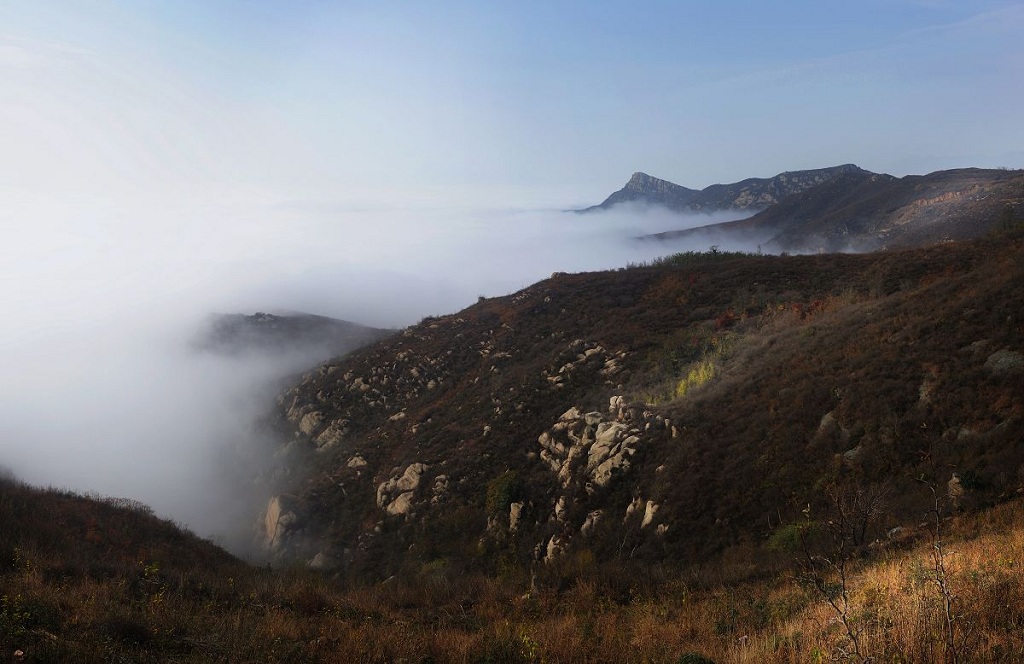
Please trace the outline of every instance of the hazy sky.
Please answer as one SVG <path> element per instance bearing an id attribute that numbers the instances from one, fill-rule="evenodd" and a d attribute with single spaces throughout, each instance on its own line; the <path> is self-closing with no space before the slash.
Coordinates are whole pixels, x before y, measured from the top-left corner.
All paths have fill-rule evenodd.
<path id="1" fill-rule="evenodd" d="M 848 162 L 899 175 L 960 166 L 1024 166 L 1024 39 L 1024 7 L 1018 2 L 899 0 L 756 2 L 335 2 L 303 0 L 8 0 L 0 4 L 0 386 L 0 462 L 26 480 L 137 498 L 207 534 L 241 518 L 217 462 L 253 438 L 251 420 L 271 403 L 257 388 L 301 364 L 294 358 L 270 364 L 196 356 L 184 346 L 197 321 L 211 311 L 302 310 L 383 326 L 400 326 L 470 305 L 478 295 L 504 295 L 558 271 L 609 269 L 669 252 L 663 246 L 630 242 L 631 236 L 708 222 L 629 208 L 587 218 L 558 210 L 599 202 L 639 170 L 692 187 Z"/>
<path id="2" fill-rule="evenodd" d="M 975 0 L 809 0 L 786 2 L 357 2 L 233 0 L 67 1 L 14 0 L 0 5 L 0 188 L 224 187 L 323 196 L 376 204 L 387 201 L 484 201 L 503 205 L 596 202 L 640 169 L 691 187 L 847 162 L 899 175 L 965 165 L 1024 166 L 1024 128 L 1018 119 L 1024 96 L 1024 7 L 1019 2 Z"/>

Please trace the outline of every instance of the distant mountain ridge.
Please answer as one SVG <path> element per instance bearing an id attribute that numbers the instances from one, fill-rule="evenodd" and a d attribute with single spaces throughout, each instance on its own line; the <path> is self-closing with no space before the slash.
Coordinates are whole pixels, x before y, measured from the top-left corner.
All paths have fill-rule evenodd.
<path id="1" fill-rule="evenodd" d="M 599 205 L 588 207 L 577 212 L 585 213 L 606 210 L 623 203 L 636 202 L 651 205 L 660 205 L 677 212 L 717 212 L 730 210 L 751 211 L 763 209 L 778 202 L 787 197 L 838 177 L 854 174 L 869 175 L 874 174 L 853 164 L 845 164 L 839 166 L 817 169 L 784 172 L 770 178 L 749 178 L 736 183 L 711 185 L 701 190 L 692 189 L 639 172 L 635 173 L 623 188 L 613 193 Z"/>
<path id="2" fill-rule="evenodd" d="M 754 241 L 773 251 L 858 251 L 919 246 L 980 236 L 1003 223 L 1019 223 L 1024 213 L 1024 171 L 1014 170 L 965 168 L 902 177 L 864 172 L 847 172 L 787 198 L 749 218 L 649 236 L 661 240 L 691 241 L 695 239 L 725 246 L 748 245 Z"/>
<path id="3" fill-rule="evenodd" d="M 394 331 L 370 327 L 344 320 L 304 313 L 274 314 L 258 312 L 251 315 L 239 314 L 215 314 L 210 316 L 199 333 L 193 340 L 193 346 L 204 351 L 229 355 L 252 354 L 277 354 L 288 351 L 309 350 L 317 352 L 325 358 L 344 354 L 393 334 Z"/>

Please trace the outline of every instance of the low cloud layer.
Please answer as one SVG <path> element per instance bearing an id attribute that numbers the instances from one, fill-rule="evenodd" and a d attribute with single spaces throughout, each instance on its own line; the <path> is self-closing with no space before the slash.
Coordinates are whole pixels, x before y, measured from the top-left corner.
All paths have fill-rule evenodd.
<path id="1" fill-rule="evenodd" d="M 278 378 L 301 371 L 320 358 L 302 355 L 225 357 L 196 353 L 187 343 L 209 312 L 304 311 L 381 327 L 403 327 L 425 316 L 453 312 L 484 296 L 506 295 L 558 271 L 581 271 L 619 267 L 685 248 L 707 248 L 696 242 L 685 247 L 635 241 L 636 236 L 709 223 L 709 217 L 685 219 L 661 210 L 629 208 L 585 216 L 550 210 L 498 210 L 419 208 L 368 209 L 342 205 L 220 199 L 213 203 L 174 197 L 112 200 L 23 196 L 9 199 L 0 214 L 9 232 L 2 263 L 6 322 L 0 335 L 0 358 L 6 373 L 0 387 L 0 462 L 25 481 L 136 499 L 208 536 L 221 537 L 254 510 L 242 490 L 271 446 L 254 422 L 270 405 Z M 251 466 L 238 466 L 237 459 L 251 459 Z"/>

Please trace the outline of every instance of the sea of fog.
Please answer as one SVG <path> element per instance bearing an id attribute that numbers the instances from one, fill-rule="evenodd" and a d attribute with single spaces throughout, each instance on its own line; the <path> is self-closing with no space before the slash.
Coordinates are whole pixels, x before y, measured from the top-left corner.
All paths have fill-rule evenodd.
<path id="1" fill-rule="evenodd" d="M 620 267 L 676 251 L 708 248 L 696 238 L 684 245 L 634 240 L 640 235 L 697 226 L 720 220 L 705 216 L 685 217 L 638 207 L 582 216 L 551 209 L 478 209 L 436 206 L 367 206 L 317 201 L 240 197 L 201 201 L 186 195 L 108 200 L 100 196 L 5 194 L 0 209 L 0 281 L 3 324 L 0 328 L 0 463 L 25 482 L 135 499 L 215 540 L 254 514 L 243 488 L 269 446 L 254 422 L 271 404 L 273 380 L 306 369 L 321 358 L 293 354 L 286 357 L 224 357 L 194 352 L 187 343 L 210 312 L 303 311 L 381 327 L 402 327 L 428 316 L 458 311 L 478 298 L 508 294 L 559 271 L 572 272 Z"/>

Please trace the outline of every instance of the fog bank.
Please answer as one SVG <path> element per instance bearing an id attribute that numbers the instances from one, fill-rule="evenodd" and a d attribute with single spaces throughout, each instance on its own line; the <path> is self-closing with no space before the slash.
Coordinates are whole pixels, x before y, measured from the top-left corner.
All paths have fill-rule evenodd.
<path id="1" fill-rule="evenodd" d="M 7 241 L 2 255 L 3 311 L 7 320 L 0 334 L 0 358 L 5 370 L 0 386 L 0 462 L 25 481 L 136 499 L 206 535 L 218 538 L 252 513 L 243 490 L 271 447 L 253 422 L 270 407 L 278 378 L 299 372 L 322 358 L 305 355 L 223 357 L 195 352 L 188 343 L 209 312 L 304 311 L 380 327 L 402 327 L 429 315 L 453 312 L 484 296 L 506 295 L 560 270 L 570 272 L 618 267 L 689 247 L 635 241 L 636 236 L 709 223 L 709 217 L 683 218 L 663 211 L 628 208 L 583 216 L 554 210 L 494 210 L 430 206 L 384 208 L 240 196 L 201 200 L 178 198 L 37 197 L 7 194 L 0 216 Z"/>

